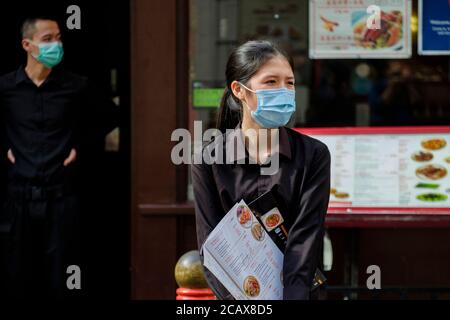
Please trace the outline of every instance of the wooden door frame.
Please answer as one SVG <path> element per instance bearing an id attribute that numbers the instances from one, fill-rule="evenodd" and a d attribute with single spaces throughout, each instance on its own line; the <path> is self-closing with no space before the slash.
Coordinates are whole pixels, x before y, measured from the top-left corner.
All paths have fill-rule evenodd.
<path id="1" fill-rule="evenodd" d="M 186 166 L 178 167 L 172 164 L 170 156 L 173 145 L 170 139 L 172 131 L 181 127 L 187 128 L 188 88 L 188 72 L 189 0 L 130 0 L 131 22 L 131 166 L 131 295 L 133 299 L 170 299 L 175 297 L 174 266 L 179 256 L 180 216 L 193 216 L 192 206 L 186 204 L 187 170 Z"/>

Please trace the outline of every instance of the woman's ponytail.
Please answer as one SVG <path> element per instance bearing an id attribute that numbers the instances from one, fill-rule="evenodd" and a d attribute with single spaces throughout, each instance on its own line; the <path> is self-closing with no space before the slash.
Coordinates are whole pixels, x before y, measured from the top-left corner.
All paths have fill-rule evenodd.
<path id="1" fill-rule="evenodd" d="M 225 133 L 226 129 L 234 129 L 238 124 L 241 120 L 241 105 L 237 102 L 233 96 L 232 92 L 227 86 L 224 91 L 223 95 L 221 99 L 219 112 L 217 120 L 216 128 L 220 130 L 221 132 Z"/>

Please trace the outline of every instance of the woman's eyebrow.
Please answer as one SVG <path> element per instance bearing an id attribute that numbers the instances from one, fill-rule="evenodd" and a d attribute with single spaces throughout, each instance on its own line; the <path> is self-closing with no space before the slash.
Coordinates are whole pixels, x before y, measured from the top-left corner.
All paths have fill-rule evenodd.
<path id="1" fill-rule="evenodd" d="M 282 77 L 282 76 L 274 74 L 266 74 L 268 75 L 264 75 L 262 78 L 262 79 L 271 78 L 278 78 Z M 287 76 L 286 79 L 291 80 L 295 79 L 294 76 Z"/>
<path id="2" fill-rule="evenodd" d="M 279 76 L 275 74 L 265 74 L 267 75 L 263 75 L 262 79 L 271 78 L 279 78 Z"/>

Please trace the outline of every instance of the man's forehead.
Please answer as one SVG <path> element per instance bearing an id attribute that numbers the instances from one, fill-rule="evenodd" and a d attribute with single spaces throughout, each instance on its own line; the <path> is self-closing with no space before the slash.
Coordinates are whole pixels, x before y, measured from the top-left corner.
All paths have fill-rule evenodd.
<path id="1" fill-rule="evenodd" d="M 36 34 L 42 35 L 49 34 L 59 33 L 60 31 L 57 22 L 49 20 L 38 20 L 36 23 L 35 27 L 36 29 Z"/>

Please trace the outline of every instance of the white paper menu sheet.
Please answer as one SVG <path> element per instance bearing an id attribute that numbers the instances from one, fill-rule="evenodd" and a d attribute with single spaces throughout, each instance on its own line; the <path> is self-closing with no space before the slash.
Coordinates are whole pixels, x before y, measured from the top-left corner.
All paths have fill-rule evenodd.
<path id="1" fill-rule="evenodd" d="M 204 266 L 212 273 L 237 300 L 281 300 L 283 296 L 282 274 L 283 254 L 260 224 L 243 200 L 232 208 L 210 234 L 203 245 Z"/>

